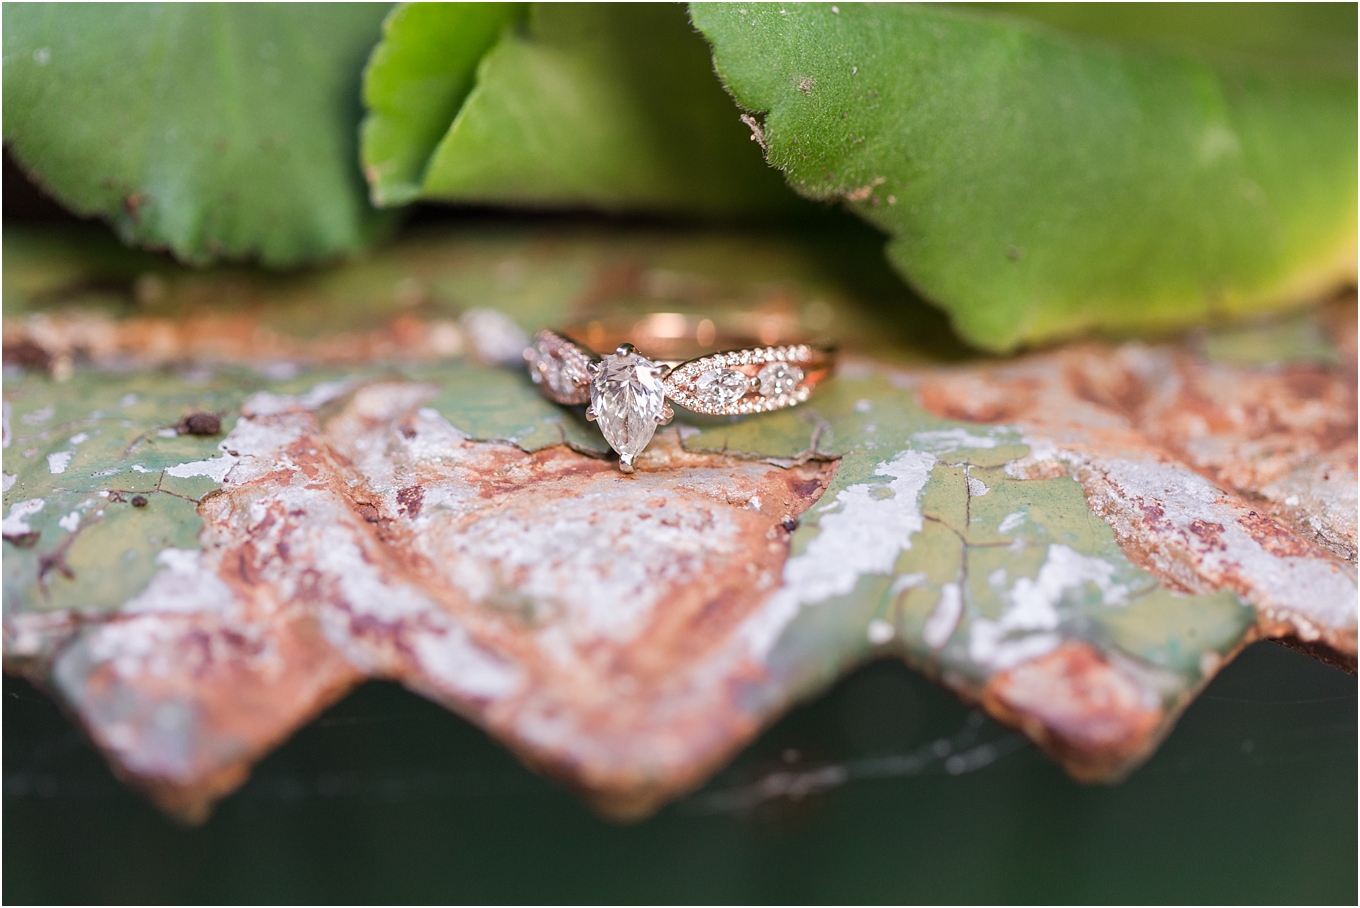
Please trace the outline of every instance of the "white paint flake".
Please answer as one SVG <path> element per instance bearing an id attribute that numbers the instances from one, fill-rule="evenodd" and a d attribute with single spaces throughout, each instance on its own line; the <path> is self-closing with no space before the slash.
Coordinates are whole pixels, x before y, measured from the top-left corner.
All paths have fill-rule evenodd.
<path id="1" fill-rule="evenodd" d="M 1248 529 L 1253 513 L 1238 505 L 1213 483 L 1182 465 L 1119 458 L 1074 460 L 1080 465 L 1074 474 L 1097 505 L 1096 509 L 1122 539 L 1156 540 L 1160 552 L 1180 550 L 1191 557 L 1157 554 L 1155 564 L 1157 570 L 1196 592 L 1209 593 L 1228 584 L 1269 620 L 1289 622 L 1301 639 L 1317 639 L 1323 627 L 1337 632 L 1357 625 L 1357 589 L 1353 568 L 1330 558 L 1270 551 Z M 1152 502 L 1162 510 L 1158 527 L 1149 526 L 1143 518 L 1144 508 Z M 1212 541 L 1202 538 L 1196 531 L 1197 524 L 1222 528 Z"/>
<path id="2" fill-rule="evenodd" d="M 889 622 L 880 618 L 875 618 L 870 621 L 867 628 L 866 635 L 869 642 L 874 645 L 882 645 L 892 639 L 895 635 L 895 627 Z"/>
<path id="3" fill-rule="evenodd" d="M 894 596 L 908 589 L 917 588 L 925 585 L 929 582 L 926 573 L 914 572 L 898 576 L 893 582 L 890 588 L 890 594 Z"/>
<path id="4" fill-rule="evenodd" d="M 912 446 L 916 449 L 938 454 L 971 449 L 994 449 L 1000 441 L 996 437 L 989 435 L 976 435 L 961 427 L 948 429 L 918 432 L 912 436 Z"/>
<path id="5" fill-rule="evenodd" d="M 1009 535 L 1026 521 L 1027 517 L 1025 511 L 1017 511 L 1006 515 L 999 524 L 998 528 L 998 532 L 1003 535 Z"/>
<path id="6" fill-rule="evenodd" d="M 131 465 L 130 469 L 135 472 L 143 474 L 147 474 L 155 472 L 145 467 L 143 464 L 138 463 Z"/>
<path id="7" fill-rule="evenodd" d="M 89 433 L 81 432 L 69 439 L 68 444 L 75 446 L 79 445 L 90 438 Z"/>
<path id="8" fill-rule="evenodd" d="M 8 492 L 13 486 L 17 480 L 17 474 L 2 473 L 0 474 L 3 478 L 3 491 Z"/>
<path id="9" fill-rule="evenodd" d="M 315 410 L 348 393 L 356 386 L 356 381 L 347 379 L 337 381 L 321 382 L 298 398 L 299 405 L 308 410 Z"/>
<path id="10" fill-rule="evenodd" d="M 1060 634 L 1050 632 L 1030 633 L 1016 637 L 1011 635 L 1001 622 L 985 619 L 975 619 L 970 626 L 968 651 L 970 659 L 979 665 L 994 671 L 1001 671 L 1046 654 L 1061 644 Z"/>
<path id="11" fill-rule="evenodd" d="M 139 399 L 138 395 L 134 393 L 129 393 L 120 398 L 119 405 L 122 408 L 127 408 L 135 405 Z"/>
<path id="12" fill-rule="evenodd" d="M 146 588 L 126 604 L 121 611 L 126 614 L 153 613 L 225 613 L 234 602 L 231 591 L 204 559 L 202 551 L 173 548 L 165 548 L 158 553 L 155 560 L 163 569 L 154 576 Z"/>
<path id="13" fill-rule="evenodd" d="M 48 405 L 32 412 L 21 416 L 20 420 L 24 425 L 35 426 L 40 425 L 46 422 L 52 418 L 55 412 L 53 405 Z"/>
<path id="14" fill-rule="evenodd" d="M 904 451 L 893 460 L 879 464 L 875 473 L 893 477 L 887 484 L 860 483 L 841 490 L 832 502 L 819 508 L 818 532 L 804 551 L 786 561 L 781 587 L 749 621 L 744 631 L 754 656 L 763 659 L 803 606 L 819 603 L 850 592 L 863 574 L 891 575 L 898 553 L 911 547 L 911 539 L 924 525 L 918 501 L 935 463 L 934 455 L 917 451 Z M 877 498 L 874 493 L 883 487 L 893 493 L 889 497 Z"/>
<path id="15" fill-rule="evenodd" d="M 58 520 L 58 525 L 68 532 L 75 532 L 79 526 L 81 521 L 81 517 L 78 511 L 73 511 Z"/>
<path id="16" fill-rule="evenodd" d="M 424 633 L 415 638 L 414 651 L 422 666 L 433 678 L 449 688 L 473 697 L 502 698 L 513 694 L 523 683 L 523 674 L 515 665 L 495 657 L 474 643 L 462 628 L 450 624 L 442 634 Z"/>
<path id="17" fill-rule="evenodd" d="M 1090 583 L 1099 589 L 1104 604 L 1110 606 L 1126 604 L 1129 590 L 1112 579 L 1118 567 L 1103 558 L 1083 555 L 1065 545 L 1053 544 L 1048 547 L 1047 556 L 1036 578 L 1018 578 L 1007 595 L 1010 603 L 999 619 L 977 618 L 970 625 L 969 656 L 975 663 L 994 670 L 1003 670 L 1046 653 L 1057 646 L 1061 639 L 1056 632 L 1061 620 L 1057 607 L 1069 591 L 1080 590 Z M 990 581 L 1004 580 L 993 573 Z"/>
<path id="18" fill-rule="evenodd" d="M 985 496 L 991 490 L 982 481 L 973 477 L 969 476 L 966 480 L 968 490 L 970 495 L 974 497 L 978 497 Z"/>
<path id="19" fill-rule="evenodd" d="M 45 500 L 40 498 L 18 502 L 12 505 L 8 514 L 0 525 L 4 536 L 19 536 L 33 531 L 28 522 L 28 518 L 41 511 L 45 505 Z"/>
<path id="20" fill-rule="evenodd" d="M 50 472 L 55 475 L 64 473 L 68 467 L 73 456 L 73 452 L 67 451 L 53 453 L 46 456 Z"/>
<path id="21" fill-rule="evenodd" d="M 239 459 L 228 454 L 200 461 L 183 463 L 166 468 L 165 473 L 170 476 L 180 478 L 186 478 L 202 476 L 220 483 Z"/>
<path id="22" fill-rule="evenodd" d="M 922 628 L 922 638 L 927 645 L 937 650 L 944 646 L 956 629 L 961 618 L 963 609 L 962 591 L 959 584 L 950 582 L 942 586 L 939 600 L 935 608 L 927 618 Z"/>

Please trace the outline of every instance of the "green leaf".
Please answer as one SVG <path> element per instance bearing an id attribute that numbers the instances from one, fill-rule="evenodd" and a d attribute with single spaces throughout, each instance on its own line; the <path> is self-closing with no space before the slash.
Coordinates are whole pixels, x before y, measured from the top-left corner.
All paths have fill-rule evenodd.
<path id="1" fill-rule="evenodd" d="M 1034 19 L 1067 32 L 1204 54 L 1223 60 L 1245 57 L 1319 71 L 1356 74 L 1356 10 L 1353 5 L 1338 3 L 1221 2 L 1205 3 L 1077 3 L 981 2 L 966 6 Z"/>
<path id="2" fill-rule="evenodd" d="M 535 4 L 523 31 L 507 31 L 478 67 L 477 82 L 450 125 L 447 117 L 438 118 L 432 102 L 425 120 L 407 119 L 401 145 L 412 158 L 436 125 L 447 130 L 426 167 L 422 197 L 442 201 L 544 207 L 589 207 L 612 211 L 653 209 L 720 215 L 752 211 L 789 209 L 798 203 L 763 164 L 746 128 L 713 76 L 706 46 L 687 23 L 683 7 L 671 4 Z M 447 14 L 418 37 L 394 26 L 376 52 L 371 79 L 388 69 L 378 61 L 407 55 L 410 42 L 462 50 L 461 21 L 470 15 Z M 374 194 L 383 193 L 380 174 Z"/>
<path id="3" fill-rule="evenodd" d="M 18 161 L 57 199 L 79 214 L 106 217 L 126 242 L 167 249 L 189 263 L 256 257 L 269 266 L 282 266 L 346 254 L 366 245 L 383 223 L 369 205 L 357 163 L 358 83 L 362 62 L 377 36 L 385 4 L 246 4 L 240 5 L 34 4 L 4 9 L 4 135 Z"/>
<path id="4" fill-rule="evenodd" d="M 950 313 L 958 330 L 974 343 L 997 351 L 1094 328 L 1121 330 L 1164 329 L 1213 317 L 1302 303 L 1356 274 L 1356 88 L 1354 76 L 1321 76 L 1234 65 L 1213 66 L 1189 56 L 1072 38 L 1031 22 L 953 9 L 875 5 L 743 6 L 700 3 L 693 6 L 694 21 L 713 45 L 718 72 L 743 107 L 768 114 L 763 125 L 768 158 L 805 197 L 845 200 L 852 210 L 891 235 L 888 257 L 917 289 Z"/>
<path id="5" fill-rule="evenodd" d="M 506 25 L 524 18 L 526 3 L 416 3 L 397 6 L 384 22 L 382 42 L 375 49 L 364 74 L 363 99 L 368 112 L 363 123 L 361 136 L 362 158 L 375 205 L 400 205 L 419 196 L 426 163 L 472 87 L 478 64 Z"/>

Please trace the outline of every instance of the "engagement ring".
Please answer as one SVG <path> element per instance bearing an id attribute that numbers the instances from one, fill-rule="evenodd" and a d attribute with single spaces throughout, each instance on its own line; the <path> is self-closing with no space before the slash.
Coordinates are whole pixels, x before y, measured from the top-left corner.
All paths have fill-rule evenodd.
<path id="1" fill-rule="evenodd" d="M 805 403 L 818 383 L 832 371 L 834 351 L 805 343 L 760 343 L 766 340 L 783 340 L 778 331 L 762 330 L 754 336 L 720 335 L 711 320 L 670 313 L 659 313 L 623 324 L 595 321 L 576 329 L 540 332 L 524 354 L 532 379 L 550 400 L 567 405 L 588 403 L 586 418 L 596 423 L 612 449 L 619 454 L 621 471 L 632 472 L 634 460 L 647 447 L 657 426 L 667 424 L 675 415 L 667 400 L 698 414 L 729 416 L 763 413 Z M 612 348 L 615 352 L 601 356 L 592 350 Z"/>

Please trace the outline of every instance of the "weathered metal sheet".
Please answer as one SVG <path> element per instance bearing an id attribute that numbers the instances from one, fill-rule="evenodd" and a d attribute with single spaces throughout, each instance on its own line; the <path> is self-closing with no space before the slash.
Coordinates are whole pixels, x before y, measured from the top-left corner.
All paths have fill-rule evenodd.
<path id="1" fill-rule="evenodd" d="M 638 816 L 700 783 L 783 709 L 867 658 L 895 653 L 1030 736 L 1080 779 L 1114 781 L 1144 760 L 1200 687 L 1242 646 L 1262 635 L 1291 637 L 1353 664 L 1356 650 L 1355 437 L 1354 301 L 1258 335 L 1240 330 L 1162 344 L 1082 345 L 1002 362 L 905 366 L 852 358 L 806 408 L 738 421 L 683 419 L 659 434 L 630 477 L 618 474 L 579 415 L 544 403 L 523 375 L 431 353 L 422 363 L 382 364 L 374 346 L 392 324 L 353 333 L 353 351 L 316 356 L 325 336 L 271 348 L 268 356 L 331 362 L 325 369 L 240 368 L 252 352 L 177 335 L 188 364 L 139 345 L 163 332 L 144 328 L 102 355 L 76 338 L 89 313 L 6 322 L 6 345 L 44 368 L 5 373 L 5 664 L 54 688 L 123 775 L 177 815 L 199 818 L 271 748 L 363 677 L 391 677 L 473 719 L 538 768 L 564 780 L 612 816 Z M 460 349 L 483 349 L 486 324 L 426 318 L 418 334 L 446 322 Z M 185 432 L 195 411 L 221 416 L 221 437 Z M 718 280 L 697 269 L 667 279 L 688 292 Z M 522 329 L 557 316 L 516 311 Z M 599 297 L 600 273 L 576 297 Z"/>

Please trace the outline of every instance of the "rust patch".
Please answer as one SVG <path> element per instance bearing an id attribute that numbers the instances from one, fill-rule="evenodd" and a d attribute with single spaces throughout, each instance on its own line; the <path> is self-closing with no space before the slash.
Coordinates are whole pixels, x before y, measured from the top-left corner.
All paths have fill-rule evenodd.
<path id="1" fill-rule="evenodd" d="M 227 624 L 199 616 L 138 616 L 85 633 L 66 661 L 67 670 L 81 686 L 81 718 L 91 737 L 111 758 L 117 775 L 147 793 L 163 810 L 187 824 L 206 820 L 215 801 L 245 782 L 252 764 L 361 681 L 363 677 L 323 642 L 314 623 L 304 616 L 278 616 L 271 622 L 267 645 Z M 194 735 L 193 748 L 166 747 L 167 742 L 184 733 Z M 139 652 L 138 641 L 155 640 L 155 653 Z"/>
<path id="2" fill-rule="evenodd" d="M 400 515 L 410 518 L 417 517 L 420 512 L 424 495 L 424 489 L 418 485 L 400 488 L 395 495 Z"/>
<path id="3" fill-rule="evenodd" d="M 989 376 L 972 371 L 958 369 L 927 378 L 919 387 L 918 396 L 923 406 L 929 411 L 945 418 L 982 422 L 1000 422 L 1010 420 L 1033 404 L 1028 382 L 1006 383 L 992 380 Z"/>
<path id="4" fill-rule="evenodd" d="M 1356 534 L 1356 391 L 1353 353 L 1337 366 L 1245 367 L 1212 362 L 1183 345 L 1090 344 L 1039 353 L 998 364 L 911 371 L 904 376 L 928 410 L 943 417 L 1008 422 L 1020 431 L 1035 453 L 1007 468 L 1028 479 L 1066 473 L 1082 484 L 1090 509 L 1111 525 L 1126 556 L 1174 590 L 1201 593 L 1230 588 L 1256 607 L 1261 632 L 1323 642 L 1347 660 L 1356 652 L 1355 582 Z M 1334 325 L 1354 325 L 1353 310 L 1349 319 L 1336 315 Z M 1328 311 L 1354 308 L 1353 299 Z M 1337 347 L 1344 352 L 1349 342 L 1338 335 Z"/>
<path id="5" fill-rule="evenodd" d="M 1203 548 L 1207 550 L 1218 551 L 1226 551 L 1226 545 L 1222 539 L 1225 528 L 1222 524 L 1210 522 L 1200 519 L 1193 519 L 1188 526 L 1189 532 L 1199 539 Z"/>
<path id="6" fill-rule="evenodd" d="M 1182 462 L 1278 522 L 1305 545 L 1310 542 L 1355 565 L 1357 405 L 1354 350 L 1355 298 L 1350 298 L 1326 308 L 1326 318 L 1343 361 L 1332 368 L 1310 364 L 1275 367 L 1250 367 L 1213 363 L 1184 346 L 1084 343 L 999 364 L 922 370 L 911 374 L 921 405 L 938 416 L 980 422 L 1010 422 L 1056 439 L 1070 438 L 1089 451 L 1120 452 Z M 1285 544 L 1272 542 L 1279 552 Z"/>
<path id="7" fill-rule="evenodd" d="M 1164 718 L 1158 695 L 1104 660 L 1094 647 L 1070 641 L 1047 655 L 998 674 L 989 681 L 983 693 L 983 706 L 1003 721 L 1021 728 L 1078 779 L 1090 781 L 1109 781 L 1116 770 L 1124 766 L 1126 771 L 1153 743 L 1153 733 Z"/>
<path id="8" fill-rule="evenodd" d="M 1280 557 L 1327 558 L 1328 554 L 1318 546 L 1294 534 L 1277 520 L 1259 514 L 1253 510 L 1238 518 L 1238 523 L 1254 541 L 1271 554 Z"/>

